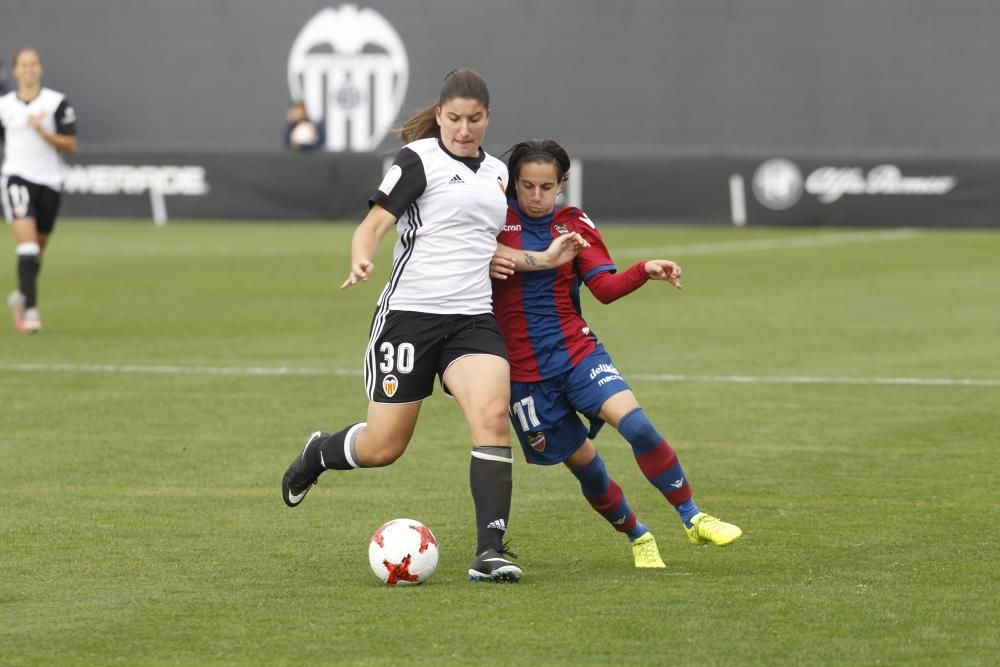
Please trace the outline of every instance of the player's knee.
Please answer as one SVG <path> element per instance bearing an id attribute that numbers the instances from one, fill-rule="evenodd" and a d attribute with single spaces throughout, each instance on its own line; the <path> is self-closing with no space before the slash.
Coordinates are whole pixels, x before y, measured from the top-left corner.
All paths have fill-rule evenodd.
<path id="1" fill-rule="evenodd" d="M 405 451 L 406 447 L 405 443 L 390 442 L 388 443 L 383 443 L 379 446 L 369 447 L 362 451 L 358 451 L 359 458 L 365 467 L 382 467 L 390 465 L 400 458 Z"/>
<path id="2" fill-rule="evenodd" d="M 390 465 L 400 458 L 405 450 L 383 449 L 378 449 L 371 452 L 366 453 L 362 460 L 365 467 L 382 467 Z"/>
<path id="3" fill-rule="evenodd" d="M 365 467 L 382 467 L 392 464 L 402 456 L 406 449 L 409 439 L 394 436 L 380 437 L 366 428 L 360 432 L 354 445 L 359 462 Z"/>
<path id="4" fill-rule="evenodd" d="M 509 437 L 509 424 L 508 407 L 506 401 L 498 401 L 489 405 L 482 411 L 480 416 L 482 421 L 481 425 L 483 429 L 497 436 L 505 438 Z"/>
<path id="5" fill-rule="evenodd" d="M 16 244 L 16 254 L 20 257 L 37 257 L 41 251 L 41 247 L 39 243 L 35 242 L 22 242 Z"/>

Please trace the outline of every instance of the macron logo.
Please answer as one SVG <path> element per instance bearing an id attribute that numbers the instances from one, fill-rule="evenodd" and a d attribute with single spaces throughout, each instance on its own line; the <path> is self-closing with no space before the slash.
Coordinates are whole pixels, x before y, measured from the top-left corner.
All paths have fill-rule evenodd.
<path id="1" fill-rule="evenodd" d="M 678 480 L 670 483 L 670 486 L 679 489 L 682 487 L 685 481 L 683 477 L 682 477 Z"/>
<path id="2" fill-rule="evenodd" d="M 454 184 L 459 184 L 464 183 L 463 179 L 458 175 L 456 173 L 448 183 L 449 185 Z"/>
<path id="3" fill-rule="evenodd" d="M 506 525 L 504 519 L 500 518 L 489 523 L 486 527 L 488 529 L 494 529 L 502 531 L 506 531 Z"/>

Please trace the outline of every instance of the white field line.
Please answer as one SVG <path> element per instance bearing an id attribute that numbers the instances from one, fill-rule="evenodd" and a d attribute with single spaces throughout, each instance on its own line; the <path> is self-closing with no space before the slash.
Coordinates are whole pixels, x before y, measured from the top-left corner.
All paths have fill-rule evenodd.
<path id="1" fill-rule="evenodd" d="M 165 365 L 157 366 L 97 364 L 39 363 L 0 363 L 0 371 L 21 372 L 58 372 L 81 373 L 194 375 L 275 376 L 360 376 L 363 372 L 359 369 L 336 369 L 273 367 L 208 367 Z M 665 374 L 629 374 L 628 378 L 633 380 L 657 382 L 697 382 L 739 384 L 832 384 L 865 385 L 943 386 L 1000 387 L 1000 379 L 888 377 L 798 376 L 707 375 Z"/>
<path id="2" fill-rule="evenodd" d="M 44 363 L 18 363 L 16 364 L 0 364 L 0 371 L 41 372 L 97 373 L 116 374 L 155 374 L 178 375 L 232 375 L 255 376 L 317 376 L 340 375 L 361 375 L 361 370 L 296 368 L 284 367 L 209 367 L 165 365 L 157 366 L 131 365 Z"/>
<path id="3" fill-rule="evenodd" d="M 882 377 L 799 376 L 758 376 L 736 375 L 694 375 L 672 374 L 631 374 L 628 379 L 658 382 L 700 382 L 742 384 L 835 384 L 858 385 L 900 385 L 923 386 L 957 386 L 1000 387 L 1000 379 L 946 378 Z"/>
<path id="4" fill-rule="evenodd" d="M 868 232 L 856 232 L 821 234 L 771 239 L 754 239 L 714 243 L 685 244 L 636 248 L 626 248 L 612 252 L 615 257 L 686 256 L 733 252 L 819 247 L 846 244 L 903 240 L 919 237 L 925 234 L 924 230 L 905 228 L 899 229 Z"/>

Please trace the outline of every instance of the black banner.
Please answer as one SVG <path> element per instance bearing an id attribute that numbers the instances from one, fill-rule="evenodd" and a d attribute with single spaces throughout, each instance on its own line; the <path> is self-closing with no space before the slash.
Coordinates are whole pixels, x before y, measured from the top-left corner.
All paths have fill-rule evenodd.
<path id="1" fill-rule="evenodd" d="M 963 228 L 1000 226 L 1000 159 L 837 158 L 742 157 L 606 157 L 583 157 L 582 192 L 576 195 L 592 218 L 604 221 L 624 220 L 688 224 L 745 224 L 767 226 L 949 227 Z"/>
<path id="2" fill-rule="evenodd" d="M 665 224 L 810 225 L 874 227 L 992 227 L 1000 224 L 1000 159 L 831 158 L 660 156 L 622 156 L 590 155 L 574 159 L 578 173 L 571 179 L 568 194 L 599 222 L 649 222 Z M 367 210 L 367 200 L 381 179 L 386 156 L 362 154 L 252 152 L 248 153 L 154 153 L 82 154 L 68 167 L 63 212 L 69 216 L 177 218 L 300 220 L 360 220 Z"/>
<path id="3" fill-rule="evenodd" d="M 382 160 L 375 154 L 339 155 L 308 153 L 176 153 L 81 154 L 67 167 L 63 212 L 66 216 L 179 218 L 190 219 L 323 219 L 361 219 L 367 210 L 367 201 L 381 180 Z"/>

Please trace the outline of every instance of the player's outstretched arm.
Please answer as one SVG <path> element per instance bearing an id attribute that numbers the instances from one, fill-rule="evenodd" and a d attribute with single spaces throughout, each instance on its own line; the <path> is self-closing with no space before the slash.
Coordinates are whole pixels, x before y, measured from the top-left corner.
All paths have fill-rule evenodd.
<path id="1" fill-rule="evenodd" d="M 398 218 L 376 203 L 356 229 L 352 238 L 352 251 L 351 268 L 347 278 L 340 287 L 345 289 L 368 280 L 374 267 L 373 258 L 377 250 L 379 243 L 386 233 L 395 223 Z"/>
<path id="2" fill-rule="evenodd" d="M 655 259 L 637 262 L 625 271 L 614 273 L 607 271 L 601 271 L 591 276 L 585 283 L 595 297 L 601 302 L 605 304 L 611 303 L 629 294 L 639 288 L 649 280 L 662 280 L 668 282 L 677 288 L 681 289 L 680 277 L 682 272 L 681 268 L 677 263 L 670 260 Z"/>
<path id="3" fill-rule="evenodd" d="M 542 252 L 517 249 L 511 248 L 499 243 L 491 263 L 490 274 L 492 278 L 503 280 L 517 271 L 535 271 L 555 268 L 573 260 L 580 251 L 591 246 L 579 233 L 572 233 L 559 235 L 546 250 Z"/>

